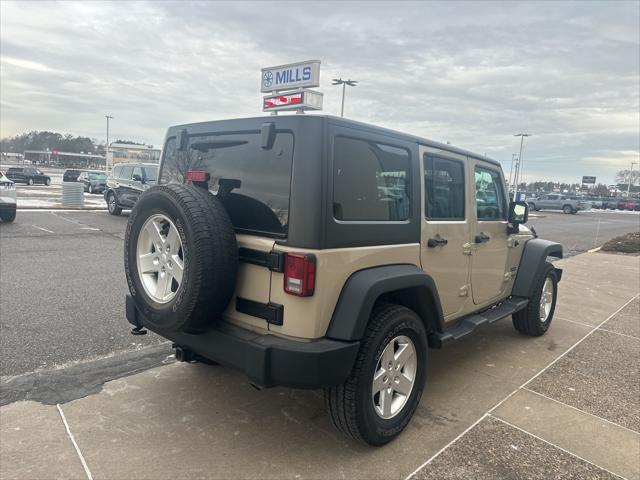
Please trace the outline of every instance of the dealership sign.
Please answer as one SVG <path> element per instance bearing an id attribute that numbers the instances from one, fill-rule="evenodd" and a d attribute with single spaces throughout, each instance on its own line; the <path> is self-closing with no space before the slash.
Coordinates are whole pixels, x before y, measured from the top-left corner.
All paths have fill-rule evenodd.
<path id="1" fill-rule="evenodd" d="M 595 184 L 596 182 L 596 177 L 594 176 L 583 176 L 582 179 L 582 184 Z"/>
<path id="2" fill-rule="evenodd" d="M 261 69 L 261 92 L 268 93 L 263 99 L 263 112 L 271 112 L 275 116 L 279 111 L 294 110 L 301 114 L 308 110 L 322 110 L 323 94 L 308 88 L 319 86 L 320 70 L 320 60 L 310 60 L 304 62 L 300 62 Z"/>
<path id="3" fill-rule="evenodd" d="M 301 62 L 273 67 L 263 68 L 261 72 L 261 93 L 271 92 L 299 88 L 318 87 L 320 76 L 320 60 L 311 60 L 309 61 Z"/>

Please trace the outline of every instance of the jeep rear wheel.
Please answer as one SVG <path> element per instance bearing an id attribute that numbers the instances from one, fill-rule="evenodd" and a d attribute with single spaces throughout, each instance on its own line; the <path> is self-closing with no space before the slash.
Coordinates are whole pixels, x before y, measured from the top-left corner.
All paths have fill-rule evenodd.
<path id="1" fill-rule="evenodd" d="M 144 318 L 144 323 L 153 329 L 164 331 L 182 331 L 192 333 L 204 331 L 221 315 L 233 295 L 238 264 L 238 249 L 233 227 L 226 211 L 218 199 L 204 189 L 190 185 L 172 185 L 153 186 L 140 196 L 130 215 L 125 234 L 125 271 L 131 295 Z"/>
<path id="2" fill-rule="evenodd" d="M 513 326 L 521 333 L 531 336 L 541 336 L 548 330 L 554 314 L 557 297 L 557 285 L 558 281 L 555 269 L 552 264 L 547 262 L 542 272 L 535 281 L 532 295 L 526 308 L 518 312 L 513 315 Z"/>
<path id="3" fill-rule="evenodd" d="M 325 390 L 325 402 L 334 427 L 357 440 L 373 445 L 384 445 L 399 435 L 409 422 L 419 404 L 426 377 L 427 338 L 422 321 L 414 312 L 402 306 L 385 304 L 378 307 L 372 315 L 352 371 L 347 380 L 341 385 Z"/>

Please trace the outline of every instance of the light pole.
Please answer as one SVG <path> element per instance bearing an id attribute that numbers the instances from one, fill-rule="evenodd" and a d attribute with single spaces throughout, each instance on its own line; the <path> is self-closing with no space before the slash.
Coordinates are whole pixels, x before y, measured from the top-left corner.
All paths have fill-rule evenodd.
<path id="1" fill-rule="evenodd" d="M 357 86 L 358 81 L 348 80 L 344 80 L 341 78 L 337 79 L 333 79 L 333 85 L 343 85 L 342 96 L 341 117 L 345 116 L 344 115 L 344 107 L 345 95 L 346 85 L 353 86 L 353 87 Z"/>
<path id="2" fill-rule="evenodd" d="M 513 180 L 514 166 L 517 156 L 517 154 L 513 153 L 512 155 L 512 159 L 511 163 L 509 181 L 509 188 L 510 190 L 513 186 Z"/>
<path id="3" fill-rule="evenodd" d="M 627 194 L 627 198 L 630 198 L 630 188 L 632 183 L 633 175 L 633 166 L 636 164 L 638 164 L 638 162 L 631 162 L 631 168 L 629 172 L 629 178 Z"/>
<path id="4" fill-rule="evenodd" d="M 109 142 L 109 120 L 114 118 L 115 117 L 109 115 L 105 115 L 106 121 L 106 137 L 105 158 L 105 171 L 108 175 L 108 162 Z"/>
<path id="5" fill-rule="evenodd" d="M 513 200 L 516 201 L 517 197 L 518 183 L 519 177 L 522 173 L 522 165 L 523 159 L 522 155 L 523 147 L 523 141 L 524 137 L 532 136 L 531 134 L 525 133 L 520 133 L 513 135 L 521 138 L 520 151 L 518 158 L 518 167 L 516 171 L 515 184 L 514 195 Z"/>

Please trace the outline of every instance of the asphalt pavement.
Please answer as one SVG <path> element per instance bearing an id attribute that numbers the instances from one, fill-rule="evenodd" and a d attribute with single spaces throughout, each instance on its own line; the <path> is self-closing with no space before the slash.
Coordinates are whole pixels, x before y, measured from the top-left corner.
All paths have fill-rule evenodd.
<path id="1" fill-rule="evenodd" d="M 540 237 L 563 244 L 565 257 L 578 254 L 600 246 L 613 237 L 640 230 L 640 212 L 602 210 L 595 210 L 580 212 L 574 215 L 562 213 L 558 211 L 543 210 L 530 215 L 528 225 L 533 226 Z"/>
<path id="2" fill-rule="evenodd" d="M 127 289 L 123 268 L 123 242 L 127 213 L 115 218 L 104 211 L 20 210 L 14 224 L 0 224 L 0 376 L 10 376 L 62 367 L 74 362 L 109 356 L 121 364 L 115 377 L 128 373 L 127 364 L 136 370 L 141 368 L 136 359 L 120 357 L 124 352 L 134 352 L 163 343 L 149 361 L 156 361 L 171 352 L 170 345 L 151 333 L 145 336 L 132 336 L 124 314 L 124 300 Z M 543 211 L 529 220 L 541 237 L 564 244 L 566 254 L 571 255 L 588 250 L 617 235 L 639 230 L 640 215 L 615 212 L 584 212 L 574 215 Z"/>
<path id="3" fill-rule="evenodd" d="M 115 217 L 103 211 L 89 212 L 63 211 L 18 211 L 15 223 L 0 225 L 0 346 L 1 355 L 0 375 L 16 375 L 37 370 L 58 368 L 69 363 L 135 350 L 165 341 L 152 334 L 144 336 L 131 336 L 124 315 L 124 300 L 127 289 L 123 266 L 123 240 L 127 216 Z"/>

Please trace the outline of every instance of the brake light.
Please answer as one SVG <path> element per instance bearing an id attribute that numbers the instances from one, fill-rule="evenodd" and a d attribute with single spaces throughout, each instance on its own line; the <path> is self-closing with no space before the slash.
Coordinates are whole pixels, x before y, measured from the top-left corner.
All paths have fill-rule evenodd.
<path id="1" fill-rule="evenodd" d="M 195 182 L 208 182 L 210 179 L 210 175 L 207 171 L 201 170 L 190 170 L 186 172 L 185 177 L 184 177 L 186 181 Z"/>
<path id="2" fill-rule="evenodd" d="M 298 296 L 310 296 L 314 294 L 315 280 L 315 268 L 316 264 L 315 257 L 309 254 L 286 253 L 284 263 L 284 289 L 286 293 Z"/>

